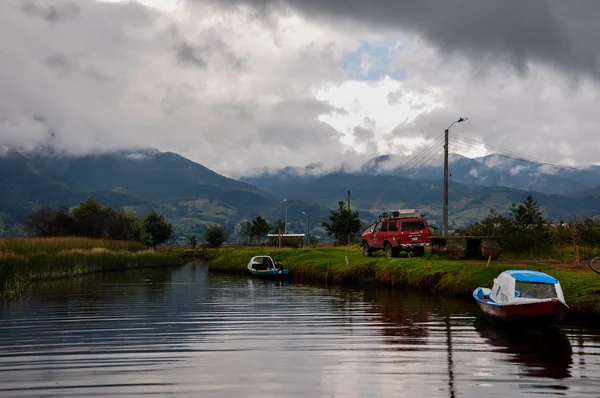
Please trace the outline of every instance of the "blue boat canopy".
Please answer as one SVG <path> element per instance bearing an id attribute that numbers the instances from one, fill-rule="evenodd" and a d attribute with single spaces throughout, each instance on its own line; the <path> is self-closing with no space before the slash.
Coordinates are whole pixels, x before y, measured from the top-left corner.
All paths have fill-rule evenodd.
<path id="1" fill-rule="evenodd" d="M 553 284 L 557 284 L 558 280 L 542 272 L 537 271 L 521 270 L 510 270 L 505 272 L 513 277 L 516 281 L 521 282 L 544 283 Z"/>

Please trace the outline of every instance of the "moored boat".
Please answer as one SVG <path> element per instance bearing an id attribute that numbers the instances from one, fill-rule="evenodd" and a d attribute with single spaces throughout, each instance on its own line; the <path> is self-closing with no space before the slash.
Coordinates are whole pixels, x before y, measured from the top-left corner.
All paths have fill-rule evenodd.
<path id="1" fill-rule="evenodd" d="M 490 318 L 514 324 L 521 324 L 528 327 L 538 329 L 552 328 L 565 316 L 569 309 L 565 301 L 561 286 L 558 280 L 542 272 L 525 270 L 508 270 L 500 274 L 495 280 L 492 289 L 479 287 L 472 293 L 474 297 L 484 314 Z"/>
<path id="2" fill-rule="evenodd" d="M 285 277 L 289 276 L 289 270 L 285 269 L 280 263 L 276 262 L 269 256 L 254 256 L 248 263 L 247 267 L 253 276 L 254 275 L 264 277 L 273 277 L 278 278 Z"/>

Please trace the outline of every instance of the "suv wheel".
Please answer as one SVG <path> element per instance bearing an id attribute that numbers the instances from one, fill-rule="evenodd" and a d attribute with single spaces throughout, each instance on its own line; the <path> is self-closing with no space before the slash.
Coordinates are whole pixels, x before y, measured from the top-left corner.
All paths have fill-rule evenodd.
<path id="1" fill-rule="evenodd" d="M 392 257 L 393 255 L 393 250 L 391 245 L 389 244 L 391 243 L 386 243 L 384 248 L 386 257 Z"/>
<path id="2" fill-rule="evenodd" d="M 372 249 L 371 249 L 366 241 L 364 241 L 363 244 L 363 255 L 367 257 L 371 257 L 372 255 Z"/>

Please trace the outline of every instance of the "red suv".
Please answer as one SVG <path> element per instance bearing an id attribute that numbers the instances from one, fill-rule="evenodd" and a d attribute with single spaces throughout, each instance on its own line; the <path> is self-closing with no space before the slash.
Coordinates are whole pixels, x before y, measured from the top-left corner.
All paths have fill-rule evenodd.
<path id="1" fill-rule="evenodd" d="M 400 251 L 412 252 L 413 256 L 423 256 L 425 247 L 431 245 L 431 231 L 425 219 L 419 214 L 417 210 L 396 210 L 391 212 L 387 212 L 379 216 L 380 220 L 370 226 L 363 232 L 362 237 L 363 254 L 366 256 L 371 256 L 373 251 L 384 250 L 387 257 L 397 257 Z"/>

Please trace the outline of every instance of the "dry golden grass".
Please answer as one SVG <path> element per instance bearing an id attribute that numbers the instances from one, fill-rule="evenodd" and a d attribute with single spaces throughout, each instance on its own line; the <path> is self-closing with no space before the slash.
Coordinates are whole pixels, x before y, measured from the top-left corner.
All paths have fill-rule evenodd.
<path id="1" fill-rule="evenodd" d="M 138 242 L 103 239 L 96 239 L 81 237 L 50 237 L 48 238 L 0 238 L 0 251 L 9 252 L 28 255 L 34 253 L 57 253 L 64 250 L 77 249 L 87 249 L 102 248 L 108 250 L 139 251 L 145 249 L 145 245 Z"/>
<path id="2" fill-rule="evenodd" d="M 9 294 L 18 294 L 29 281 L 33 280 L 71 277 L 94 272 L 155 266 L 165 266 L 181 264 L 182 260 L 177 253 L 169 252 L 157 252 L 146 250 L 145 245 L 135 242 L 70 237 L 66 238 L 8 238 L 0 239 L 0 293 Z"/>

